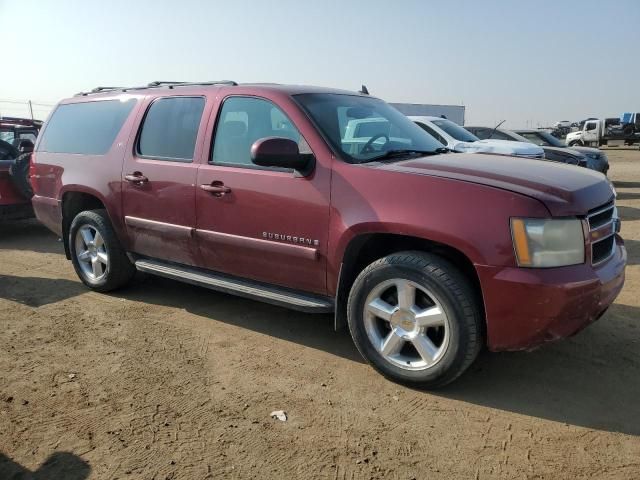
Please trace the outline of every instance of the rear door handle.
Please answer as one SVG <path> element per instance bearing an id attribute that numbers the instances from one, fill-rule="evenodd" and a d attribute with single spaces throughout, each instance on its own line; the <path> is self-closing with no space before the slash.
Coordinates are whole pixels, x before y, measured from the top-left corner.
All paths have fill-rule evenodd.
<path id="1" fill-rule="evenodd" d="M 200 185 L 201 189 L 212 194 L 217 197 L 225 196 L 224 195 L 231 192 L 231 189 L 223 184 L 222 182 L 212 182 L 212 184 L 206 184 Z"/>
<path id="2" fill-rule="evenodd" d="M 141 172 L 135 172 L 131 174 L 126 174 L 124 177 L 125 180 L 136 185 L 141 185 L 148 182 L 148 178 L 140 173 Z"/>

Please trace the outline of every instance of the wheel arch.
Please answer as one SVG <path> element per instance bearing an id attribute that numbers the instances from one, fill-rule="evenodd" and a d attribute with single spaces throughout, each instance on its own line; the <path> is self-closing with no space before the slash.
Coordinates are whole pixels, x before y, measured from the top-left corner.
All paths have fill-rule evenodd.
<path id="1" fill-rule="evenodd" d="M 69 245 L 69 230 L 72 222 L 76 215 L 82 211 L 89 210 L 106 209 L 104 200 L 97 192 L 93 192 L 80 190 L 66 190 L 61 197 L 62 225 L 62 237 L 66 258 L 71 260 Z"/>
<path id="2" fill-rule="evenodd" d="M 410 250 L 434 253 L 444 258 L 454 265 L 469 279 L 475 295 L 484 320 L 484 302 L 479 278 L 473 263 L 467 254 L 453 246 L 426 238 L 409 235 L 380 232 L 371 232 L 357 235 L 350 240 L 343 253 L 337 282 L 335 306 L 335 317 L 334 322 L 336 331 L 346 326 L 347 310 L 347 301 L 351 287 L 359 273 L 368 265 L 378 259 L 397 252 Z M 483 329 L 486 329 L 486 320 L 483 321 Z"/>

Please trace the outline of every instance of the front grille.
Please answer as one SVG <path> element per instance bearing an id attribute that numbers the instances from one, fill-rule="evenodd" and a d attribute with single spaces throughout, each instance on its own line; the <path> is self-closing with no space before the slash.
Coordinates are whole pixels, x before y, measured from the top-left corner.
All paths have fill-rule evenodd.
<path id="1" fill-rule="evenodd" d="M 609 236 L 609 237 L 592 245 L 592 263 L 595 264 L 599 263 L 607 259 L 612 254 L 614 245 L 614 236 Z"/>
<path id="2" fill-rule="evenodd" d="M 588 215 L 590 230 L 593 230 L 611 221 L 615 207 L 614 202 L 610 202 L 605 205 L 591 211 Z"/>
<path id="3" fill-rule="evenodd" d="M 615 200 L 607 203 L 588 212 L 587 218 L 589 225 L 591 248 L 591 254 L 592 264 L 595 265 L 607 260 L 614 253 L 615 241 L 615 234 L 618 228 L 617 210 L 615 206 Z"/>

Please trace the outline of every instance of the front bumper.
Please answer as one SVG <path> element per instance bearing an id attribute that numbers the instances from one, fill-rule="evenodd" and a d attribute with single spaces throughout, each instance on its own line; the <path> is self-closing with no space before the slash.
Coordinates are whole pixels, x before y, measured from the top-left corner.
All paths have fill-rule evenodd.
<path id="1" fill-rule="evenodd" d="M 609 164 L 607 159 L 602 157 L 595 158 L 587 157 L 587 168 L 597 171 L 606 175 L 609 169 Z"/>
<path id="2" fill-rule="evenodd" d="M 531 269 L 512 267 L 476 266 L 483 293 L 487 323 L 487 341 L 489 349 L 493 351 L 527 350 L 545 343 L 573 335 L 602 316 L 615 299 L 623 287 L 627 255 L 622 239 L 616 235 L 615 254 L 605 262 L 595 267 L 588 264 L 548 269 Z"/>

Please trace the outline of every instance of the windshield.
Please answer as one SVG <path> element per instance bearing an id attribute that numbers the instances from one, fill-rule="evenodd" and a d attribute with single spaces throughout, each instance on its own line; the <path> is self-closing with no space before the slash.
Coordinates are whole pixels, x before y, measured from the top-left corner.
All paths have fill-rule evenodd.
<path id="1" fill-rule="evenodd" d="M 523 131 L 519 133 L 532 143 L 542 146 L 565 147 L 563 143 L 555 137 L 546 131 L 528 132 Z"/>
<path id="2" fill-rule="evenodd" d="M 443 119 L 438 119 L 436 120 L 432 120 L 432 123 L 444 131 L 455 139 L 459 141 L 470 142 L 474 142 L 480 139 L 462 127 L 449 120 Z"/>
<path id="3" fill-rule="evenodd" d="M 405 116 L 382 100 L 363 96 L 336 94 L 302 94 L 293 96 L 313 120 L 330 143 L 348 163 L 358 163 L 375 160 L 390 152 L 403 151 L 435 152 L 443 146 Z"/>

